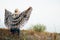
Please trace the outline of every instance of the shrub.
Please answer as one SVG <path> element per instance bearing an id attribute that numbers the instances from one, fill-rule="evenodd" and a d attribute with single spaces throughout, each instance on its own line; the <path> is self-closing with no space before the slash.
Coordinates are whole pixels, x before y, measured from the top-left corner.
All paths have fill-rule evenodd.
<path id="1" fill-rule="evenodd" d="M 45 25 L 37 24 L 36 25 L 32 25 L 33 28 L 31 28 L 35 31 L 42 32 L 44 32 L 46 28 Z"/>

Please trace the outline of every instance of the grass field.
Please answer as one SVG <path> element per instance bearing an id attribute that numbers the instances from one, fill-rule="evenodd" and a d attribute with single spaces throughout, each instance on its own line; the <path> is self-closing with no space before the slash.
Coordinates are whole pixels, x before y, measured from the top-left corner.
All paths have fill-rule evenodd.
<path id="1" fill-rule="evenodd" d="M 0 40 L 60 40 L 60 34 L 56 33 L 43 32 L 37 32 L 30 30 L 21 30 L 19 37 L 17 34 L 18 33 L 12 34 L 11 33 L 8 29 L 0 29 Z"/>

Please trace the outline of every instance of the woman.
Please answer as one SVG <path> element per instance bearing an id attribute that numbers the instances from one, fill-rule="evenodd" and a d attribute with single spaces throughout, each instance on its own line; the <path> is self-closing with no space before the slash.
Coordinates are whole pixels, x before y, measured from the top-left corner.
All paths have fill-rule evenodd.
<path id="1" fill-rule="evenodd" d="M 28 20 L 30 16 L 32 9 L 32 7 L 29 7 L 29 8 L 21 13 L 20 13 L 18 9 L 16 9 L 14 14 L 13 14 L 9 11 L 5 9 L 5 22 L 6 28 L 7 26 L 9 30 L 10 28 L 10 30 L 14 35 L 14 33 L 18 33 L 19 36 L 20 31 L 20 27 L 24 25 Z"/>

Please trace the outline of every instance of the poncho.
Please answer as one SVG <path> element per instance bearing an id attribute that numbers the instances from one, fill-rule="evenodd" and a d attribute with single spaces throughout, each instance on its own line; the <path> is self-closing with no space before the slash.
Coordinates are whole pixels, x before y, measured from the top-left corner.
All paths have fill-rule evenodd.
<path id="1" fill-rule="evenodd" d="M 9 11 L 5 9 L 5 20 L 4 20 L 6 27 L 11 28 L 19 28 L 25 24 L 28 20 L 30 16 L 32 9 L 31 7 L 29 8 L 28 9 L 24 11 L 19 14 L 13 14 Z M 15 17 L 12 16 L 16 15 L 15 16 Z"/>

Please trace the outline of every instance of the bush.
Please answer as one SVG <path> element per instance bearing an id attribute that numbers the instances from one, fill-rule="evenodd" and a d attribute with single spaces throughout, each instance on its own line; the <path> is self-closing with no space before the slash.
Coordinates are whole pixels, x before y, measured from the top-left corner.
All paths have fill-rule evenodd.
<path id="1" fill-rule="evenodd" d="M 46 28 L 45 25 L 37 24 L 36 25 L 32 25 L 34 31 L 43 32 L 44 32 Z"/>

